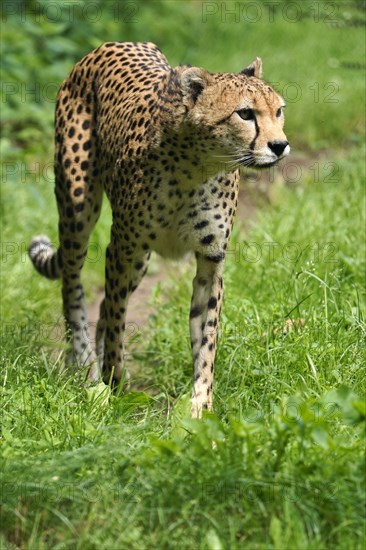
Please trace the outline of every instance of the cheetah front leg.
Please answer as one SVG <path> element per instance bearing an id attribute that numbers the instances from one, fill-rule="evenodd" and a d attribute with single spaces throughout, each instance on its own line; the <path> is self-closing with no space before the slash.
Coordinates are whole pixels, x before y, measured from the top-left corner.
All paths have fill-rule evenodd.
<path id="1" fill-rule="evenodd" d="M 193 293 L 190 314 L 190 327 L 191 341 L 194 369 L 194 385 L 192 397 L 192 417 L 201 418 L 203 409 L 212 410 L 212 396 L 213 378 L 217 336 L 223 296 L 223 262 L 215 263 L 198 254 L 197 259 L 197 272 L 193 284 Z"/>
<path id="2" fill-rule="evenodd" d="M 105 301 L 104 297 L 99 308 L 99 317 L 96 328 L 96 352 L 99 368 L 102 373 L 103 367 L 104 354 L 105 334 L 106 322 Z"/>
<path id="3" fill-rule="evenodd" d="M 124 367 L 123 361 L 124 357 L 125 329 L 127 307 L 129 296 L 136 289 L 146 271 L 150 252 L 133 250 L 131 246 L 126 246 L 113 236 L 112 228 L 112 239 L 107 249 L 106 260 L 106 289 L 105 301 L 101 307 L 101 317 L 98 324 L 97 337 L 97 351 L 100 361 L 103 354 L 103 378 L 106 383 L 118 384 L 123 378 L 128 382 L 128 374 Z M 104 332 L 104 349 L 101 342 Z"/>

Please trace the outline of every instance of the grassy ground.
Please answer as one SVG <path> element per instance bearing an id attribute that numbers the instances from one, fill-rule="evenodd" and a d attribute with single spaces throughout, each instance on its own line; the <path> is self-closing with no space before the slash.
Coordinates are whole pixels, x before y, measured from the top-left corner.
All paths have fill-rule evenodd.
<path id="1" fill-rule="evenodd" d="M 319 21 L 308 7 L 299 21 L 291 23 L 282 2 L 271 23 L 264 15 L 254 24 L 240 16 L 238 21 L 202 11 L 230 3 L 171 2 L 137 3 L 136 22 L 113 18 L 102 2 L 103 18 L 92 23 L 83 16 L 76 22 L 23 20 L 24 40 L 14 40 L 19 23 L 12 17 L 3 29 L 9 45 L 3 68 L 3 80 L 9 85 L 3 114 L 2 273 L 2 410 L 1 549 L 62 549 L 173 548 L 232 549 L 253 548 L 294 549 L 363 548 L 365 544 L 365 345 L 365 255 L 361 237 L 365 223 L 364 196 L 363 85 L 358 66 L 364 62 L 360 2 L 305 4 L 319 7 Z M 134 355 L 145 391 L 113 397 L 103 385 L 86 390 L 81 377 L 58 374 L 62 358 L 51 359 L 44 346 L 60 339 L 54 327 L 61 315 L 59 286 L 37 276 L 24 254 L 31 236 L 42 231 L 56 239 L 56 221 L 51 164 L 52 100 L 20 95 L 26 82 L 60 82 L 77 58 L 104 39 L 151 39 L 159 44 L 173 63 L 192 62 L 214 70 L 237 70 L 258 54 L 263 57 L 266 76 L 287 91 L 301 87 L 301 99 L 288 102 L 287 123 L 294 150 L 313 161 L 296 165 L 300 172 L 291 185 L 277 188 L 273 205 L 258 212 L 257 224 L 248 232 L 235 230 L 226 266 L 226 291 L 215 388 L 215 415 L 208 415 L 201 423 L 188 418 L 191 366 L 187 323 L 192 274 L 174 279 L 153 295 L 156 311 Z M 109 236 L 107 209 L 92 239 L 94 246 L 84 273 L 89 293 L 102 282 L 103 262 L 99 254 Z M 335 5 L 337 21 L 329 25 L 329 5 Z"/>

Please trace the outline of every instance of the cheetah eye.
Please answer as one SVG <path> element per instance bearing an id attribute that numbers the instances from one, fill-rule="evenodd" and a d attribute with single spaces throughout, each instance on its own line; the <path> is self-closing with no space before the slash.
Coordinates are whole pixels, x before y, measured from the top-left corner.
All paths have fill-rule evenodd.
<path id="1" fill-rule="evenodd" d="M 279 118 L 282 114 L 282 108 L 279 108 L 276 113 L 276 117 Z"/>
<path id="2" fill-rule="evenodd" d="M 244 120 L 255 120 L 255 115 L 253 110 L 248 108 L 244 108 L 237 111 L 236 111 L 239 116 Z"/>

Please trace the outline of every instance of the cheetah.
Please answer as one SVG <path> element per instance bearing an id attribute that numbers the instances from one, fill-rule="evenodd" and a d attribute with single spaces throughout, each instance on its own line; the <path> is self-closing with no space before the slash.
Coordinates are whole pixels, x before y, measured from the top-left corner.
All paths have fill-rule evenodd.
<path id="1" fill-rule="evenodd" d="M 153 43 L 107 42 L 88 54 L 77 63 L 61 86 L 57 97 L 55 123 L 55 188 L 59 217 L 59 249 L 55 249 L 46 235 L 34 237 L 29 248 L 29 255 L 37 271 L 50 279 L 62 278 L 63 310 L 69 347 L 67 362 L 87 367 L 89 382 L 98 381 L 102 377 L 105 383 L 115 386 L 127 377 L 123 362 L 125 321 L 128 300 L 146 272 L 152 250 L 164 257 L 177 259 L 190 253 L 195 255 L 196 266 L 189 320 L 193 365 L 192 417 L 201 417 L 204 409 L 212 410 L 212 394 L 215 354 L 224 289 L 223 284 L 224 261 L 237 205 L 240 166 L 264 168 L 275 164 L 289 153 L 290 148 L 283 130 L 285 101 L 262 79 L 262 63 L 259 57 L 239 73 L 211 73 L 202 68 L 185 65 L 171 67 L 162 52 Z M 90 234 L 99 217 L 104 192 L 110 201 L 113 219 L 109 244 L 106 251 L 105 298 L 101 305 L 96 337 L 96 351 L 91 347 L 81 274 Z"/>

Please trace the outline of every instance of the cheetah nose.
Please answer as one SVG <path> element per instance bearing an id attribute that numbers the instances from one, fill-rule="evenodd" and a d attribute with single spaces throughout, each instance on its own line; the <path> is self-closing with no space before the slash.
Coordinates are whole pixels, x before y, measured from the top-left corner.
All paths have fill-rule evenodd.
<path id="1" fill-rule="evenodd" d="M 281 156 L 285 149 L 288 145 L 288 141 L 284 141 L 276 140 L 275 141 L 271 141 L 267 143 L 268 146 L 278 157 Z"/>

